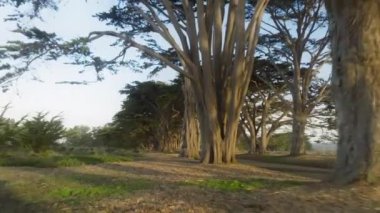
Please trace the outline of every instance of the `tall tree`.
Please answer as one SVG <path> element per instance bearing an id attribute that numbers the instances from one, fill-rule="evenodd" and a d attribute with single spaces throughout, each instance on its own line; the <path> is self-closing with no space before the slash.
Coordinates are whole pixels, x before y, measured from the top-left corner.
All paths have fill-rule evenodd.
<path id="1" fill-rule="evenodd" d="M 87 41 L 92 42 L 107 35 L 116 39 L 115 45 L 121 45 L 122 51 L 111 63 L 115 64 L 119 60 L 120 64 L 125 64 L 125 56 L 129 48 L 135 48 L 141 51 L 145 55 L 158 60 L 160 64 L 163 64 L 182 74 L 189 79 L 197 108 L 197 115 L 202 144 L 202 153 L 201 160 L 205 163 L 229 163 L 235 161 L 235 150 L 239 117 L 254 65 L 254 56 L 262 17 L 269 0 L 258 0 L 254 8 L 248 7 L 247 1 L 243 0 L 222 1 L 186 0 L 177 1 L 161 0 L 120 0 L 117 7 L 122 9 L 113 11 L 116 16 L 121 12 L 127 14 L 128 19 L 109 23 L 116 25 L 126 25 L 130 27 L 118 31 L 97 31 L 90 33 Z M 148 38 L 146 43 L 136 39 L 136 26 L 141 30 L 141 25 L 148 32 L 154 31 L 156 35 L 165 41 L 169 47 L 175 54 L 180 64 L 173 61 L 172 55 L 157 47 L 155 39 Z M 91 57 L 92 63 L 99 72 L 111 61 L 103 61 L 98 57 Z M 248 21 L 246 15 L 251 15 Z M 139 20 L 137 26 L 135 20 Z"/>
<path id="2" fill-rule="evenodd" d="M 291 149 L 291 155 L 296 156 L 305 153 L 305 131 L 308 117 L 314 108 L 323 98 L 326 85 L 321 88 L 317 97 L 313 98 L 309 98 L 309 88 L 312 82 L 316 78 L 319 68 L 328 60 L 328 52 L 327 50 L 329 38 L 327 31 L 327 16 L 324 7 L 324 0 L 272 0 L 266 10 L 271 20 L 264 22 L 263 27 L 266 33 L 262 38 L 261 46 L 263 53 L 275 62 L 279 61 L 283 61 L 292 65 L 292 76 L 284 76 L 287 80 L 291 93 L 293 104 L 292 117 L 293 115 L 293 137 Z"/>
<path id="3" fill-rule="evenodd" d="M 376 0 L 366 0 L 362 1 L 348 0 L 327 0 L 328 9 L 331 23 L 330 27 L 333 37 L 332 51 L 333 61 L 333 78 L 332 83 L 338 117 L 338 126 L 339 136 L 336 171 L 335 172 L 335 181 L 342 183 L 350 183 L 356 181 L 365 181 L 375 183 L 379 183 L 380 177 L 380 127 L 379 123 L 380 111 L 380 77 L 379 73 L 380 57 L 380 2 Z"/>
<path id="4" fill-rule="evenodd" d="M 250 145 L 249 153 L 253 154 L 258 151 L 262 154 L 266 152 L 266 149 L 271 137 L 275 131 L 284 125 L 289 124 L 289 119 L 287 119 L 290 109 L 291 109 L 289 101 L 285 98 L 289 93 L 283 75 L 276 70 L 275 66 L 281 67 L 284 70 L 289 69 L 289 64 L 279 64 L 273 65 L 270 60 L 262 59 L 258 59 L 256 63 L 244 104 L 241 116 L 241 125 L 244 131 L 242 131 Z M 249 136 L 245 134 L 249 132 Z M 259 150 L 255 150 L 258 146 Z"/>
<path id="5" fill-rule="evenodd" d="M 170 85 L 160 82 L 149 81 L 147 82 L 137 82 L 127 85 L 120 93 L 128 95 L 122 106 L 122 110 L 115 115 L 113 125 L 116 131 L 115 132 L 119 137 L 119 141 L 129 145 L 128 147 L 133 148 L 150 147 L 156 151 L 173 152 L 179 151 L 180 139 L 181 116 L 183 111 L 183 101 L 180 86 L 178 82 Z"/>
<path id="6" fill-rule="evenodd" d="M 122 1 L 131 17 L 142 17 L 145 24 L 150 27 L 168 43 L 175 51 L 181 62 L 182 67 L 172 63 L 168 58 L 149 47 L 137 42 L 130 34 L 124 32 L 104 31 L 91 33 L 89 39 L 94 40 L 104 36 L 112 36 L 117 38 L 128 47 L 134 47 L 159 60 L 190 79 L 195 98 L 198 108 L 197 112 L 199 120 L 202 143 L 202 163 L 229 163 L 235 161 L 236 136 L 239 122 L 239 115 L 248 86 L 254 63 L 254 55 L 262 16 L 268 1 L 264 0 L 257 1 L 255 12 L 246 26 L 246 1 L 234 0 L 227 3 L 223 1 L 206 1 L 201 0 L 193 1 L 183 0 L 180 6 L 184 12 L 180 13 L 173 9 L 179 6 L 168 0 L 156 1 L 143 1 Z M 169 22 L 174 30 L 169 30 L 165 22 Z M 179 20 L 179 16 L 186 17 Z M 174 34 L 180 39 L 177 41 Z M 225 22 L 226 28 L 222 29 Z M 228 9 L 225 13 L 226 5 Z"/>
<path id="7" fill-rule="evenodd" d="M 143 16 L 136 14 L 132 16 L 129 11 L 134 10 L 127 4 L 123 4 L 124 1 L 120 1 L 121 4 L 113 7 L 107 12 L 100 13 L 96 16 L 102 21 L 106 21 L 110 24 L 126 30 L 135 37 L 140 36 L 149 37 L 146 41 L 147 44 L 158 53 L 165 56 L 166 58 L 170 58 L 171 62 L 179 66 L 180 66 L 180 61 L 174 49 L 156 41 L 148 35 L 156 30 L 155 28 L 150 26 Z M 185 78 L 184 77 L 183 84 L 184 106 L 185 104 L 183 119 L 182 148 L 180 155 L 183 156 L 194 159 L 199 159 L 200 143 L 199 126 L 195 108 L 197 108 L 193 90 L 189 79 Z M 145 69 L 149 67 L 153 68 L 151 74 L 154 74 L 168 66 L 159 59 L 152 57 L 148 54 L 142 52 L 141 59 L 149 59 L 145 60 L 142 67 Z M 183 2 L 182 0 L 175 0 L 171 1 L 174 6 L 172 8 L 172 13 L 175 13 L 178 21 L 182 23 L 186 23 L 185 13 L 182 6 Z M 164 16 L 162 22 L 167 25 L 171 22 L 169 16 L 161 13 L 166 10 L 166 8 L 162 1 L 149 1 L 151 7 L 159 11 L 159 14 Z M 194 10 L 195 12 L 196 5 L 194 5 Z M 194 0 L 190 2 L 194 4 Z"/>

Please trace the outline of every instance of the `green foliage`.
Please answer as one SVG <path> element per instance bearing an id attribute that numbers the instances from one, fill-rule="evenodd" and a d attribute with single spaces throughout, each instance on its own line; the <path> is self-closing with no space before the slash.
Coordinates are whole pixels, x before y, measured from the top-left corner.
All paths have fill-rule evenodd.
<path id="1" fill-rule="evenodd" d="M 53 117 L 49 120 L 47 120 L 47 113 L 39 113 L 31 119 L 24 122 L 21 130 L 18 136 L 18 141 L 23 147 L 31 149 L 35 152 L 39 152 L 47 150 L 59 139 L 63 137 L 64 127 L 60 118 L 56 116 Z"/>
<path id="2" fill-rule="evenodd" d="M 84 184 L 73 186 L 66 186 L 58 187 L 49 193 L 50 196 L 60 200 L 84 199 L 104 197 L 119 195 L 124 195 L 132 192 L 138 190 L 149 188 L 151 185 L 151 183 L 145 180 L 136 180 L 134 181 L 128 181 L 112 183 L 105 183 L 97 185 L 88 185 Z"/>
<path id="3" fill-rule="evenodd" d="M 92 144 L 94 140 L 92 135 L 91 128 L 86 126 L 76 126 L 72 128 L 66 130 L 64 134 L 64 138 L 66 139 L 66 143 L 70 145 L 79 146 L 88 146 Z"/>
<path id="4" fill-rule="evenodd" d="M 228 180 L 212 179 L 208 179 L 206 180 L 202 180 L 186 182 L 187 183 L 192 185 L 196 185 L 202 187 L 218 190 L 225 191 L 250 191 L 259 189 L 278 188 L 294 186 L 300 185 L 304 184 L 302 182 L 294 181 L 270 180 L 272 179 L 262 179 L 240 180 Z"/>
<path id="5" fill-rule="evenodd" d="M 71 167 L 84 165 L 85 163 L 81 161 L 76 158 L 74 158 L 71 156 L 64 156 L 64 157 L 56 161 L 54 167 Z"/>
<path id="6" fill-rule="evenodd" d="M 12 191 L 13 195 L 27 203 L 39 204 L 39 203 L 43 205 L 57 203 L 63 203 L 73 205 L 83 203 L 88 205 L 88 201 L 106 198 L 121 196 L 125 197 L 129 194 L 139 190 L 152 189 L 154 182 L 140 178 L 137 179 L 133 178 L 116 177 L 112 176 L 104 175 L 89 174 L 69 171 L 65 172 L 58 171 L 57 173 L 52 172 L 42 175 L 36 175 L 30 174 L 28 177 L 15 180 L 6 186 L 7 190 Z M 5 188 L 0 183 L 0 191 Z"/>
<path id="7" fill-rule="evenodd" d="M 114 116 L 113 127 L 113 134 L 118 139 L 119 147 L 138 148 L 152 148 L 156 150 L 163 150 L 162 144 L 163 140 L 167 142 L 179 135 L 181 127 L 182 121 L 183 104 L 182 93 L 179 80 L 171 85 L 161 82 L 156 82 L 152 81 L 144 82 L 137 82 L 128 85 L 120 93 L 127 95 L 127 99 L 123 102 L 121 111 Z M 108 138 L 112 138 L 112 135 L 107 134 Z"/>
<path id="8" fill-rule="evenodd" d="M 0 166 L 23 166 L 43 168 L 69 167 L 76 166 L 87 165 L 91 165 L 103 163 L 131 161 L 133 157 L 131 153 L 125 153 L 121 155 L 109 153 L 95 154 L 88 154 L 84 153 L 80 154 L 65 154 L 53 152 L 39 153 L 28 153 L 21 151 L 16 152 L 12 152 L 0 153 Z"/>
<path id="9" fill-rule="evenodd" d="M 116 125 L 110 124 L 103 125 L 105 126 L 95 128 L 92 130 L 93 140 L 94 138 L 93 145 L 98 146 L 115 147 L 124 148 L 128 148 L 124 142 L 123 139 L 120 134 L 120 129 L 118 132 L 117 130 L 115 126 Z"/>
<path id="10" fill-rule="evenodd" d="M 21 130 L 22 129 L 20 123 L 23 120 L 18 121 L 12 120 L 14 119 L 5 118 L 1 117 L 0 120 L 0 146 L 15 146 L 17 142 L 17 136 L 18 134 Z"/>
<path id="11" fill-rule="evenodd" d="M 291 146 L 292 137 L 292 133 L 281 133 L 279 134 L 273 135 L 268 145 L 268 150 L 273 151 L 289 151 Z M 307 136 L 304 137 L 306 137 L 305 144 L 305 148 L 310 151 L 312 148 L 312 146 Z"/>
<path id="12" fill-rule="evenodd" d="M 30 15 L 30 18 L 37 16 L 40 11 L 45 8 L 49 8 L 52 9 L 57 10 L 58 1 L 56 0 L 0 0 L 0 7 L 8 5 L 19 7 L 23 5 L 30 5 L 33 9 L 33 14 Z M 24 17 L 23 15 L 19 14 L 12 14 L 7 20 L 11 20 L 13 21 L 18 19 L 16 18 L 20 18 Z"/>

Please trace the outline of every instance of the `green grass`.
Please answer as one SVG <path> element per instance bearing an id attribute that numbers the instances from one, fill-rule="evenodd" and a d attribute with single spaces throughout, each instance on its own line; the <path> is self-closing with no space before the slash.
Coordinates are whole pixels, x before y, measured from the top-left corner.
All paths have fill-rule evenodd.
<path id="1" fill-rule="evenodd" d="M 208 180 L 188 181 L 187 180 L 186 184 L 194 185 L 205 188 L 229 192 L 234 191 L 250 191 L 259 189 L 278 188 L 296 186 L 305 184 L 304 182 L 294 181 L 273 180 L 267 179 L 261 179 L 239 180 L 232 180 L 210 179 L 206 179 Z"/>
<path id="2" fill-rule="evenodd" d="M 330 169 L 334 168 L 335 162 L 335 157 L 331 156 L 324 156 L 308 155 L 297 157 L 292 157 L 288 155 L 252 155 L 244 154 L 239 156 L 239 158 L 243 159 L 247 159 L 261 162 L 268 163 L 282 164 L 291 165 L 295 165 L 302 166 L 319 168 Z"/>
<path id="3" fill-rule="evenodd" d="M 75 154 L 45 153 L 37 154 L 22 152 L 11 152 L 7 153 L 0 153 L 0 166 L 22 166 L 44 168 L 69 167 L 73 166 L 90 165 L 103 163 L 116 162 L 131 161 L 134 157 L 131 155 L 120 155 L 103 153 L 101 154 Z"/>
<path id="4" fill-rule="evenodd" d="M 76 173 L 77 172 L 71 173 L 67 173 L 56 175 L 32 176 L 28 179 L 17 180 L 10 182 L 4 186 L 0 186 L 0 190 L 4 190 L 11 193 L 12 197 L 16 197 L 26 203 L 32 204 L 64 202 L 71 205 L 98 199 L 122 196 L 126 196 L 136 191 L 148 189 L 152 188 L 154 184 L 152 181 L 143 179 L 121 178 L 122 177 L 117 178 L 104 175 L 100 175 Z"/>
<path id="5" fill-rule="evenodd" d="M 80 185 L 74 184 L 65 184 L 62 186 L 58 186 L 50 191 L 48 195 L 49 199 L 60 200 L 72 200 L 81 199 L 79 200 L 87 199 L 107 197 L 128 194 L 135 191 L 139 190 L 148 189 L 153 185 L 149 181 L 143 180 L 132 180 L 134 181 L 129 181 L 114 183 L 108 183 L 96 185 L 81 183 Z"/>

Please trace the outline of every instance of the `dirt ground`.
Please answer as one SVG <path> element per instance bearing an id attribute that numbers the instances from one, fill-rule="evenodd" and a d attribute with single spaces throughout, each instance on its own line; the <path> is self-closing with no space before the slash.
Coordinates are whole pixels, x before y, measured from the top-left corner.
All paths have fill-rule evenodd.
<path id="1" fill-rule="evenodd" d="M 175 155 L 157 154 L 148 154 L 143 157 L 127 162 L 68 168 L 47 169 L 4 167 L 0 167 L 0 197 L 0 212 L 194 212 L 198 213 L 205 212 L 295 212 L 380 212 L 380 187 L 359 185 L 347 187 L 337 187 L 321 181 L 328 173 L 327 171 L 309 168 L 304 171 L 302 167 L 292 167 L 276 168 L 281 166 L 259 165 L 254 162 L 246 161 L 231 165 L 202 165 L 197 162 L 179 158 Z M 12 196 L 12 191 L 6 191 L 1 185 L 6 185 L 10 182 L 23 180 L 32 184 L 42 177 L 52 178 L 57 177 L 68 177 L 74 173 L 84 176 L 89 175 L 102 177 L 106 181 L 116 179 L 121 179 L 126 181 L 139 179 L 150 180 L 153 184 L 152 188 L 135 191 L 127 196 L 113 196 L 90 199 L 79 204 L 72 204 L 65 202 L 43 203 L 26 203 L 16 196 Z M 221 190 L 182 183 L 213 179 L 245 181 L 253 178 L 262 179 L 269 179 L 273 181 L 295 181 L 301 183 L 295 186 L 262 188 L 262 189 L 230 191 Z"/>

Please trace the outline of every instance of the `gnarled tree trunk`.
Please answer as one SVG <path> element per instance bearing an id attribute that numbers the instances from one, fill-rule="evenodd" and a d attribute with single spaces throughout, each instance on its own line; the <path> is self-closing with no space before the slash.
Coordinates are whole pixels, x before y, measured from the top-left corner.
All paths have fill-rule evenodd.
<path id="1" fill-rule="evenodd" d="M 291 156 L 297 156 L 306 154 L 305 143 L 306 141 L 305 132 L 307 121 L 307 119 L 308 115 L 299 110 L 300 106 L 299 107 L 295 106 L 295 110 L 293 112 L 293 122 L 292 126 L 293 130 L 292 133 L 292 137 L 290 153 Z"/>
<path id="2" fill-rule="evenodd" d="M 331 30 L 333 34 L 333 87 L 338 117 L 339 138 L 335 176 L 336 181 L 344 184 L 362 180 L 369 182 L 375 182 L 379 183 L 380 177 L 380 65 L 380 1 L 376 0 L 329 0 L 327 4 L 331 19 Z"/>
<path id="3" fill-rule="evenodd" d="M 183 120 L 184 124 L 183 129 L 182 143 L 181 152 L 181 156 L 186 157 L 193 159 L 199 159 L 200 145 L 199 127 L 196 113 L 196 104 L 194 95 L 190 80 L 185 77 L 183 86 L 184 102 L 185 107 L 184 108 L 184 115 Z"/>

